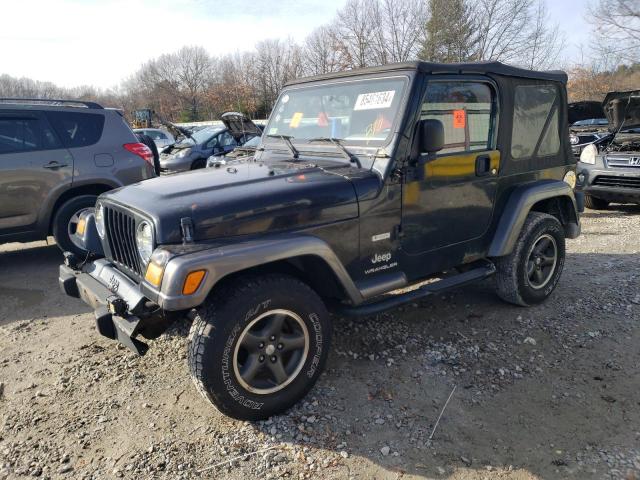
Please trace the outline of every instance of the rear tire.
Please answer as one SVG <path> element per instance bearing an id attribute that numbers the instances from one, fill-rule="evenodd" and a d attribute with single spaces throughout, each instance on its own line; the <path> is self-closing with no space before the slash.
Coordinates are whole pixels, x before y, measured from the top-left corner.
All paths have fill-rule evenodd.
<path id="1" fill-rule="evenodd" d="M 199 392 L 225 415 L 242 420 L 259 420 L 283 412 L 303 398 L 312 387 L 323 370 L 330 346 L 331 326 L 329 315 L 320 297 L 308 286 L 294 277 L 278 274 L 270 274 L 257 277 L 241 277 L 214 293 L 198 310 L 189 335 L 189 367 L 192 378 Z"/>
<path id="2" fill-rule="evenodd" d="M 504 301 L 518 305 L 527 306 L 540 303 L 550 296 L 555 288 L 561 275 L 565 260 L 565 242 L 564 229 L 556 217 L 545 213 L 535 212 L 530 212 L 523 226 L 512 253 L 504 257 L 498 258 L 496 262 L 497 270 L 496 281 L 497 293 Z"/>
<path id="3" fill-rule="evenodd" d="M 608 208 L 609 202 L 605 200 L 589 195 L 585 195 L 584 203 L 587 208 L 594 210 L 604 210 Z"/>
<path id="4" fill-rule="evenodd" d="M 85 210 L 95 207 L 97 196 L 93 195 L 81 195 L 70 199 L 60 206 L 55 213 L 52 223 L 52 232 L 57 244 L 62 251 L 69 251 L 79 256 L 84 256 L 87 252 L 74 244 L 71 240 L 70 235 L 75 232 L 75 226 L 77 226 L 77 220 L 78 214 Z"/>

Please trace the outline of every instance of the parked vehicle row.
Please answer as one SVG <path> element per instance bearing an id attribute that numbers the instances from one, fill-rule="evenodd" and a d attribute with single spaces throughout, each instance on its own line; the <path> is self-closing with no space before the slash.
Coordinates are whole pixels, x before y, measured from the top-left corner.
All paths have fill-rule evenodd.
<path id="1" fill-rule="evenodd" d="M 139 142 L 118 110 L 106 109 L 95 103 L 74 101 L 0 98 L 0 242 L 41 240 L 52 234 L 62 249 L 78 253 L 82 253 L 69 238 L 75 233 L 80 214 L 95 205 L 98 195 L 112 189 L 154 177 L 152 153 L 147 146 Z"/>
<path id="2" fill-rule="evenodd" d="M 129 129 L 120 112 L 89 102 L 1 99 L 0 109 L 0 241 L 36 239 L 53 233 L 65 256 L 58 275 L 61 291 L 94 307 L 98 332 L 143 355 L 149 346 L 142 340 L 157 338 L 179 317 L 193 315 L 188 361 L 195 387 L 224 414 L 243 419 L 260 419 L 287 409 L 305 395 L 323 370 L 331 340 L 331 312 L 347 316 L 369 315 L 492 276 L 498 296 L 523 307 L 544 301 L 556 288 L 565 262 L 565 239 L 579 236 L 582 205 L 601 209 L 611 202 L 640 202 L 640 91 L 610 93 L 603 101 L 566 105 L 566 73 L 522 70 L 496 62 L 449 65 L 412 62 L 295 80 L 282 90 L 264 132 L 240 112 L 222 114 L 223 126 L 186 130 L 165 122 L 183 139 L 154 128 Z M 394 294 L 429 279 L 433 282 Z"/>
<path id="3" fill-rule="evenodd" d="M 224 126 L 210 126 L 202 128 L 188 134 L 187 138 L 164 149 L 160 156 L 160 164 L 161 172 L 169 174 L 198 169 L 205 167 L 210 157 L 223 156 L 255 137 L 262 136 L 262 130 L 244 115 L 236 112 L 227 112 L 220 117 Z"/>
<path id="4" fill-rule="evenodd" d="M 603 101 L 602 107 L 607 120 L 607 130 L 591 132 L 593 140 L 585 144 L 577 144 L 580 148 L 577 176 L 577 188 L 585 194 L 586 207 L 594 209 L 604 209 L 612 202 L 640 204 L 640 90 L 624 92 L 610 92 Z M 583 138 L 587 133 L 577 133 L 578 138 Z"/>

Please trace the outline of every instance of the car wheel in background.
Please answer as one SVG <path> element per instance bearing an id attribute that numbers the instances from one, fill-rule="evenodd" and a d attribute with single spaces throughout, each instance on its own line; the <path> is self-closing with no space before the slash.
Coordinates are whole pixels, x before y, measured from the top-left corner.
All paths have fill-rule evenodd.
<path id="1" fill-rule="evenodd" d="M 75 245 L 71 240 L 71 236 L 75 233 L 80 214 L 88 209 L 94 208 L 97 198 L 95 195 L 81 195 L 68 200 L 58 208 L 54 215 L 52 226 L 53 235 L 59 247 L 62 251 L 69 251 L 79 255 L 85 255 L 86 252 Z"/>
<path id="2" fill-rule="evenodd" d="M 206 164 L 206 159 L 198 159 L 192 163 L 191 169 L 193 170 L 198 169 L 205 168 Z"/>
<path id="3" fill-rule="evenodd" d="M 609 202 L 605 200 L 589 195 L 585 195 L 585 206 L 590 209 L 595 210 L 603 210 L 608 208 Z"/>

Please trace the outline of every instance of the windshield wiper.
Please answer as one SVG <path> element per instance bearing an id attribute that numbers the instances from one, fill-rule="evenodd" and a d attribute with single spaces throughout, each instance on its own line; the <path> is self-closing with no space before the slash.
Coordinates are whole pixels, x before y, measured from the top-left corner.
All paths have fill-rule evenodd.
<path id="1" fill-rule="evenodd" d="M 308 141 L 309 143 L 318 142 L 323 142 L 332 143 L 338 147 L 346 158 L 352 163 L 354 163 L 359 167 L 357 168 L 362 168 L 361 162 L 357 156 L 350 151 L 341 143 L 343 139 L 339 139 L 332 137 L 319 137 L 317 138 L 313 138 Z"/>
<path id="2" fill-rule="evenodd" d="M 267 137 L 276 138 L 283 140 L 291 152 L 293 156 L 294 160 L 299 158 L 299 153 L 295 146 L 292 144 L 291 139 L 295 137 L 287 135 L 268 134 Z"/>

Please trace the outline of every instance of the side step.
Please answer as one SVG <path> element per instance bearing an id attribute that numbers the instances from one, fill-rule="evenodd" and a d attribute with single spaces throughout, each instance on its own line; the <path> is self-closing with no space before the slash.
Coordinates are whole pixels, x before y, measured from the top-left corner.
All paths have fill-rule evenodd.
<path id="1" fill-rule="evenodd" d="M 367 316 L 376 314 L 386 310 L 392 309 L 407 303 L 433 295 L 438 294 L 453 288 L 480 281 L 491 276 L 496 272 L 496 267 L 492 262 L 487 262 L 471 270 L 448 277 L 433 283 L 428 284 L 403 294 L 395 295 L 388 295 L 377 301 L 363 304 L 356 306 L 349 306 L 341 305 L 335 308 L 335 313 L 346 316 Z"/>

